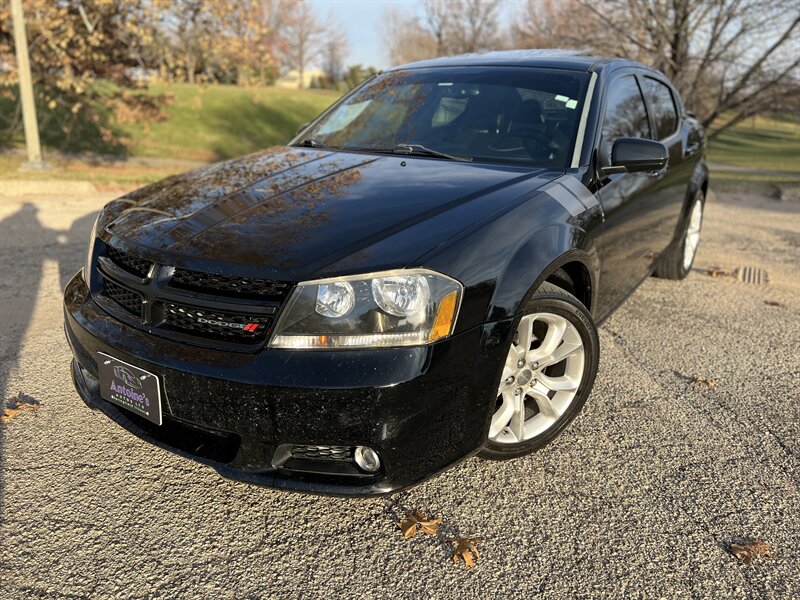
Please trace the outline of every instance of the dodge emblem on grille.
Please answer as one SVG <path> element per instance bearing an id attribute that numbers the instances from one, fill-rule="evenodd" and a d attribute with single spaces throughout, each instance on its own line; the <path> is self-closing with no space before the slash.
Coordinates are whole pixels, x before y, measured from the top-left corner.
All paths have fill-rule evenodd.
<path id="1" fill-rule="evenodd" d="M 208 319 L 201 317 L 197 317 L 197 321 L 201 323 L 244 330 L 244 331 L 253 332 L 258 328 L 258 323 L 246 323 L 248 324 L 228 322 L 212 319 Z"/>

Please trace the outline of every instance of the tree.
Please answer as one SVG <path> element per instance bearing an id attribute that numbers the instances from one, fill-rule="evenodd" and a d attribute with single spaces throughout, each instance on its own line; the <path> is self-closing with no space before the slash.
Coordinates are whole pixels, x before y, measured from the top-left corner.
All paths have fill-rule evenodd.
<path id="1" fill-rule="evenodd" d="M 674 82 L 687 105 L 698 113 L 705 127 L 717 124 L 710 133 L 711 137 L 753 115 L 775 108 L 787 98 L 800 95 L 800 7 L 791 0 L 615 0 L 571 0 L 571 4 L 550 4 L 545 12 L 541 3 L 529 0 L 515 29 L 515 44 L 522 45 L 532 41 L 590 47 L 599 54 L 630 57 L 660 69 Z M 554 26 L 542 25 L 545 18 Z"/>
<path id="2" fill-rule="evenodd" d="M 477 52 L 495 49 L 502 46 L 500 38 L 499 15 L 500 3 L 496 0 L 424 0 L 424 19 L 405 15 L 393 9 L 388 10 L 384 19 L 387 50 L 391 63 L 397 64 L 441 56 Z"/>
<path id="3" fill-rule="evenodd" d="M 304 75 L 307 68 L 312 62 L 320 57 L 325 43 L 325 28 L 317 19 L 307 2 L 301 1 L 294 5 L 291 17 L 284 25 L 283 42 L 281 46 L 281 55 L 286 65 L 298 71 L 300 88 L 304 87 Z"/>
<path id="4" fill-rule="evenodd" d="M 446 3 L 447 21 L 448 26 L 446 28 L 448 49 L 457 54 L 478 52 L 496 49 L 501 46 L 498 13 L 500 4 L 497 0 L 455 0 Z M 437 2 L 441 4 L 443 0 L 428 0 L 429 3 Z"/>
<path id="5" fill-rule="evenodd" d="M 152 108 L 152 99 L 145 99 L 128 92 L 137 86 L 133 73 L 144 66 L 148 48 L 153 39 L 155 27 L 151 5 L 145 0 L 28 0 L 24 3 L 34 89 L 37 97 L 40 130 L 44 142 L 75 150 L 119 150 L 102 106 L 132 111 L 146 105 Z M 0 63 L 14 65 L 14 46 L 7 14 L 0 12 Z M 17 115 L 0 115 L 0 121 L 11 136 L 19 125 Z M 96 84 L 101 79 L 113 83 L 117 90 L 111 93 L 99 90 Z M 6 83 L 16 83 L 16 71 L 12 68 L 4 78 Z"/>
<path id="6" fill-rule="evenodd" d="M 359 64 L 348 67 L 344 74 L 343 80 L 348 90 L 355 88 L 368 78 L 372 77 L 379 72 L 373 67 L 365 67 Z"/>
<path id="7" fill-rule="evenodd" d="M 183 73 L 182 79 L 189 83 L 195 83 L 197 75 L 211 62 L 217 42 L 221 36 L 221 24 L 215 13 L 215 1 L 208 0 L 154 0 L 162 31 L 166 33 L 171 43 L 165 47 L 162 56 L 172 74 Z"/>
<path id="8" fill-rule="evenodd" d="M 383 25 L 383 36 L 386 46 L 385 50 L 392 65 L 409 63 L 434 57 L 441 55 L 435 38 L 426 27 L 422 25 L 418 19 L 409 16 L 395 7 L 390 7 L 384 12 Z"/>
<path id="9" fill-rule="evenodd" d="M 342 80 L 345 68 L 344 63 L 347 54 L 348 46 L 348 41 L 346 33 L 331 14 L 327 27 L 327 34 L 321 52 L 322 67 L 329 82 L 334 85 L 338 82 Z"/>

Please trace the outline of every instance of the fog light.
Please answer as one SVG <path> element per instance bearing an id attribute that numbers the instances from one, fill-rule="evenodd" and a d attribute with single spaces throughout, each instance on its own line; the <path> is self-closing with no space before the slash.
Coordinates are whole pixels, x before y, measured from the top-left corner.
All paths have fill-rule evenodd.
<path id="1" fill-rule="evenodd" d="M 354 457 L 355 461 L 359 468 L 366 472 L 373 473 L 378 471 L 380 467 L 380 460 L 378 455 L 375 451 L 368 447 L 359 446 L 355 448 Z"/>

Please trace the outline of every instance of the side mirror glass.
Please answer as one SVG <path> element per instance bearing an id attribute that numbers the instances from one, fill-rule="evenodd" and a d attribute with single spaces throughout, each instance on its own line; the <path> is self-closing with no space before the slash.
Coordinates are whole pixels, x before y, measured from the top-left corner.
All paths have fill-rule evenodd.
<path id="1" fill-rule="evenodd" d="M 611 165 L 602 168 L 603 175 L 628 172 L 628 173 L 660 171 L 668 165 L 669 156 L 667 148 L 660 142 L 638 138 L 623 138 L 616 139 L 613 145 L 611 155 Z"/>

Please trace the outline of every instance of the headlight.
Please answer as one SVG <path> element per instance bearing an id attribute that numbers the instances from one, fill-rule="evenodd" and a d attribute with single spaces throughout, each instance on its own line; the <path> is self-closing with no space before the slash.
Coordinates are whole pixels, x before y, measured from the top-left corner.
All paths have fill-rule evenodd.
<path id="1" fill-rule="evenodd" d="M 463 290 L 460 283 L 446 276 L 423 269 L 410 269 L 306 282 L 298 285 L 288 302 L 276 327 L 269 346 L 278 348 L 311 349 L 417 346 L 434 342 L 451 335 L 455 324 Z"/>

